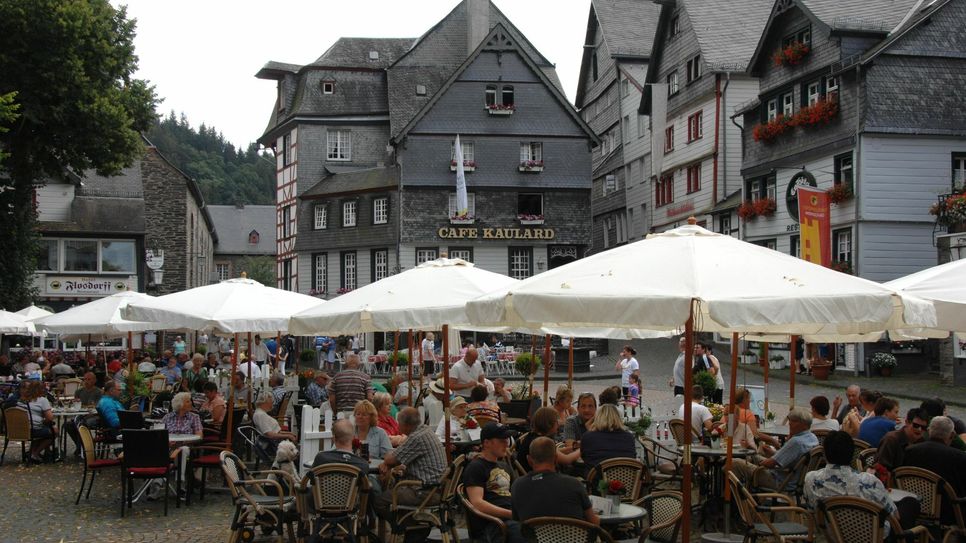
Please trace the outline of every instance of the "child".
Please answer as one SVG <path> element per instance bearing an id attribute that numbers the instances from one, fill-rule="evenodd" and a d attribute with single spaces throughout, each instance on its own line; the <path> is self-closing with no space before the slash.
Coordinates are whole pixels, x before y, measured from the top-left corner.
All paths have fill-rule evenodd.
<path id="1" fill-rule="evenodd" d="M 635 407 L 640 404 L 640 377 L 636 374 L 630 374 L 629 379 L 628 393 L 624 400 L 624 405 Z"/>

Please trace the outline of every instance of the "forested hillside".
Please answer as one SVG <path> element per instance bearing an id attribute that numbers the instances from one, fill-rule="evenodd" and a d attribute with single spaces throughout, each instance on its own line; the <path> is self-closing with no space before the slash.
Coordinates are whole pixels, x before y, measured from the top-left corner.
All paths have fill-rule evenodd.
<path id="1" fill-rule="evenodd" d="M 173 110 L 169 115 L 158 120 L 148 132 L 147 137 L 173 164 L 199 183 L 206 202 L 210 204 L 274 204 L 274 182 L 275 160 L 270 152 L 259 153 L 257 144 L 253 142 L 244 151 L 229 142 L 213 127 L 207 127 L 203 124 L 196 130 L 190 126 L 189 121 L 183 113 L 177 118 Z"/>

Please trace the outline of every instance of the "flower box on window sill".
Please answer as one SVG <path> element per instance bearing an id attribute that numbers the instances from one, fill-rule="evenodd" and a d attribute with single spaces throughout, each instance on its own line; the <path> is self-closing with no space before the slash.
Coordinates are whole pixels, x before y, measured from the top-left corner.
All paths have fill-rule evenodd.
<path id="1" fill-rule="evenodd" d="M 464 172 L 471 172 L 475 171 L 476 167 L 475 161 L 464 161 L 463 166 Z M 451 171 L 457 171 L 457 165 L 455 161 L 451 161 L 450 168 Z"/>
<path id="2" fill-rule="evenodd" d="M 485 108 L 490 115 L 512 115 L 515 110 L 515 105 L 511 104 L 507 105 L 500 104 L 486 105 Z"/>
<path id="3" fill-rule="evenodd" d="M 521 226 L 536 225 L 542 225 L 546 222 L 542 215 L 518 215 L 517 218 Z"/>
<path id="4" fill-rule="evenodd" d="M 781 49 L 772 56 L 774 66 L 796 66 L 800 64 L 805 56 L 810 52 L 809 46 L 804 43 L 796 41 Z"/>
<path id="5" fill-rule="evenodd" d="M 457 217 L 449 217 L 450 224 L 460 224 L 467 225 L 475 223 L 475 217 L 455 216 Z"/>
<path id="6" fill-rule="evenodd" d="M 322 297 L 326 295 L 325 291 L 321 290 L 310 289 L 308 293 L 309 296 Z"/>
<path id="7" fill-rule="evenodd" d="M 519 172 L 542 172 L 544 168 L 543 161 L 529 161 L 523 162 L 519 165 Z"/>
<path id="8" fill-rule="evenodd" d="M 344 287 L 337 290 L 337 294 L 340 295 L 348 293 L 352 291 L 354 289 L 348 288 L 344 288 Z"/>

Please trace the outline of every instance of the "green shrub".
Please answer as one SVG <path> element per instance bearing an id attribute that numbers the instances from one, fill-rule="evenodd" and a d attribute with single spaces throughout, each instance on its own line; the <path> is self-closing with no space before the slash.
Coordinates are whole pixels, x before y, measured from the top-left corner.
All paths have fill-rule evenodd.
<path id="1" fill-rule="evenodd" d="M 198 345 L 195 350 L 195 352 L 199 354 L 206 355 L 207 353 L 207 347 L 204 345 Z"/>
<path id="2" fill-rule="evenodd" d="M 409 357 L 407 353 L 399 351 L 400 352 L 390 353 L 387 356 L 388 364 L 392 365 L 394 364 L 397 366 L 407 366 L 409 363 Z"/>
<path id="3" fill-rule="evenodd" d="M 305 349 L 300 352 L 299 358 L 302 363 L 313 363 L 316 359 L 316 351 L 312 349 Z"/>
<path id="4" fill-rule="evenodd" d="M 542 360 L 540 356 L 524 352 L 516 356 L 515 363 L 515 369 L 522 375 L 530 375 L 534 374 L 541 364 Z"/>
<path id="5" fill-rule="evenodd" d="M 695 385 L 701 386 L 704 392 L 705 398 L 710 398 L 716 389 L 716 379 L 710 372 L 702 371 L 695 374 L 693 380 Z"/>

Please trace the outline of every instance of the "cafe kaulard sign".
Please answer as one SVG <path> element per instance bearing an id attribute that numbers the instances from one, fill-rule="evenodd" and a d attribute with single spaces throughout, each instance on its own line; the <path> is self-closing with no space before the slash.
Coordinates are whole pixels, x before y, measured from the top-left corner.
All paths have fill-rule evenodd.
<path id="1" fill-rule="evenodd" d="M 472 239 L 495 240 L 551 240 L 555 238 L 555 230 L 551 228 L 501 228 L 459 227 L 440 227 L 437 232 L 438 237 L 444 239 Z"/>

